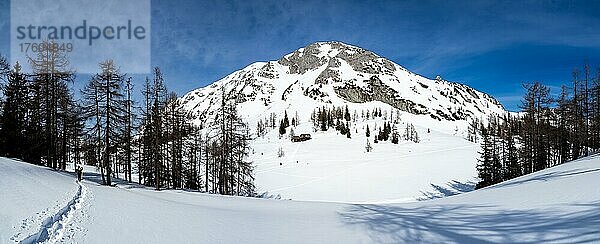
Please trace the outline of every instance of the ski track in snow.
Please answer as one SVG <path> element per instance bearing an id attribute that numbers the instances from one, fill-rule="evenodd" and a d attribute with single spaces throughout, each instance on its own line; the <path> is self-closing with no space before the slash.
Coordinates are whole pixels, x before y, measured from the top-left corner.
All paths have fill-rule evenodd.
<path id="1" fill-rule="evenodd" d="M 73 221 L 78 211 L 81 210 L 88 194 L 88 189 L 80 182 L 78 182 L 79 187 L 75 195 L 68 203 L 68 204 L 53 215 L 45 219 L 40 227 L 39 231 L 20 241 L 20 243 L 55 243 L 60 241 L 64 241 L 62 237 L 65 237 L 65 232 L 71 232 L 77 229 L 74 225 Z M 73 236 L 73 233 L 72 233 L 66 237 Z"/>

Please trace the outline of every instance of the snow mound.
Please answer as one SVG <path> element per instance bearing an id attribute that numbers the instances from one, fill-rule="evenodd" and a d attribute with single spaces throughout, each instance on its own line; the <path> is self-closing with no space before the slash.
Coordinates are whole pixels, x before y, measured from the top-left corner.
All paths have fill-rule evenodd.
<path id="1" fill-rule="evenodd" d="M 416 203 L 383 205 L 351 205 L 341 212 L 344 223 L 366 230 L 374 242 L 387 243 L 412 243 L 416 242 L 439 243 L 594 243 L 600 242 L 600 188 L 596 186 L 600 177 L 600 154 L 564 164 L 479 190 L 446 198 Z"/>

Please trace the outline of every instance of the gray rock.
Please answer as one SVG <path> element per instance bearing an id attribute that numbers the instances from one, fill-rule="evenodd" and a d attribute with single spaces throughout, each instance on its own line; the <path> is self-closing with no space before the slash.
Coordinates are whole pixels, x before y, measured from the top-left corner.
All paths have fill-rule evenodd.
<path id="1" fill-rule="evenodd" d="M 350 102 L 359 103 L 363 103 L 373 101 L 379 101 L 390 105 L 400 110 L 415 114 L 428 114 L 427 108 L 424 105 L 415 103 L 415 102 L 397 97 L 397 92 L 385 84 L 376 76 L 372 76 L 369 80 L 366 80 L 368 87 L 364 88 L 359 87 L 351 83 L 347 83 L 342 86 L 335 87 L 334 90 L 338 96 Z"/>

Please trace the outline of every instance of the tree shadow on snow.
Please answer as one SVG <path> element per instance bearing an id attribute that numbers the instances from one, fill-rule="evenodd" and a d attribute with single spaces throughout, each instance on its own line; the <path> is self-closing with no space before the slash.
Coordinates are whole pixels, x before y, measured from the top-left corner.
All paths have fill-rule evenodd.
<path id="1" fill-rule="evenodd" d="M 146 186 L 140 185 L 135 182 L 131 182 L 131 183 L 125 180 L 118 178 L 113 178 L 115 177 L 111 178 L 111 179 L 113 186 L 118 186 L 121 188 L 131 189 L 132 188 L 147 188 Z M 83 175 L 83 180 L 100 185 L 102 185 L 102 177 L 100 173 L 94 172 L 84 172 Z M 70 174 L 75 175 L 74 173 L 70 173 Z"/>
<path id="2" fill-rule="evenodd" d="M 600 201 L 592 203 L 565 205 L 568 211 L 503 210 L 493 206 L 464 204 L 439 206 L 425 206 L 417 208 L 408 208 L 389 205 L 352 205 L 343 212 L 339 213 L 343 223 L 361 228 L 366 228 L 373 241 L 379 243 L 417 243 L 424 242 L 489 243 L 529 243 L 550 242 L 575 243 L 596 242 L 600 241 Z"/>
<path id="3" fill-rule="evenodd" d="M 514 180 L 506 182 L 491 186 L 488 188 L 494 188 L 510 186 L 519 185 L 525 183 L 537 181 L 542 181 L 542 182 L 558 178 L 568 177 L 583 174 L 600 171 L 600 168 L 596 168 L 594 169 L 579 169 L 559 171 L 555 171 L 547 173 L 540 174 L 532 177 L 527 177 L 523 179 Z"/>
<path id="4" fill-rule="evenodd" d="M 426 192 L 422 191 L 421 192 L 423 196 L 416 199 L 422 201 L 451 196 L 467 192 L 473 191 L 475 187 L 476 182 L 471 181 L 461 182 L 454 180 L 447 183 L 446 182 L 446 186 L 431 184 L 433 191 Z"/>
<path id="5" fill-rule="evenodd" d="M 555 168 L 553 171 L 545 173 L 532 173 L 534 174 L 538 174 L 531 177 L 526 177 L 514 179 L 487 187 L 488 188 L 495 188 L 509 186 L 519 185 L 525 183 L 533 182 L 538 181 L 544 182 L 552 179 L 569 177 L 584 174 L 600 171 L 600 168 L 588 168 L 585 165 L 579 164 L 579 168 L 575 169 L 567 170 L 560 170 Z M 585 160 L 591 160 L 600 158 L 600 153 L 594 153 L 594 154 L 585 158 L 565 163 L 566 164 L 571 164 L 576 161 Z"/>

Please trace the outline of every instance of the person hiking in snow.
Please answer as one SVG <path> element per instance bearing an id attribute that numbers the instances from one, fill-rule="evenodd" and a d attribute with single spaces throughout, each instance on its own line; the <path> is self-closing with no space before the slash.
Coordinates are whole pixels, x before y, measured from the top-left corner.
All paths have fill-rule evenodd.
<path id="1" fill-rule="evenodd" d="M 81 181 L 82 179 L 82 175 L 83 171 L 82 173 L 83 169 L 82 166 L 77 166 L 75 170 L 76 172 L 78 181 Z"/>

